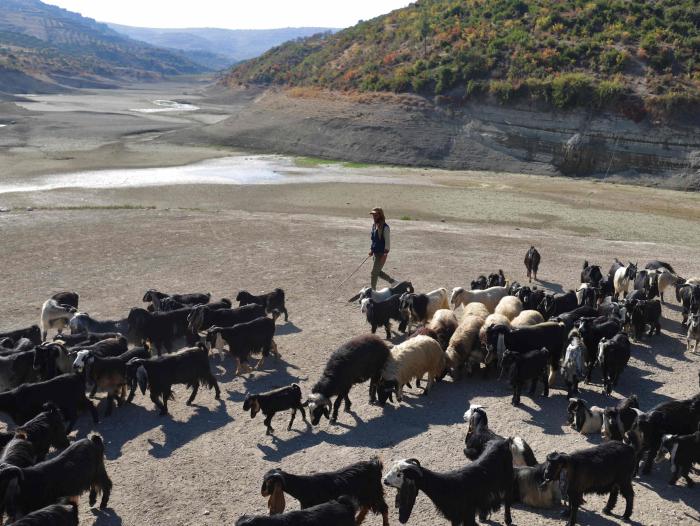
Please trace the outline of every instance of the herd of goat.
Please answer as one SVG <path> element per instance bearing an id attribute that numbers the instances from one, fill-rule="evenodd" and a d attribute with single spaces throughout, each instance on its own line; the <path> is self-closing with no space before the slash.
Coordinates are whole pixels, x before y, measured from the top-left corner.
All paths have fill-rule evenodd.
<path id="1" fill-rule="evenodd" d="M 246 396 L 242 407 L 254 417 L 262 412 L 267 434 L 273 433 L 272 420 L 277 412 L 291 411 L 290 429 L 299 410 L 304 421 L 317 426 L 323 416 L 335 423 L 341 404 L 350 412 L 352 386 L 369 381 L 370 403 L 402 402 L 404 388 L 421 388 L 425 394 L 448 374 L 454 380 L 475 374 L 505 376 L 513 388 L 512 403 L 517 405 L 526 386 L 532 396 L 540 383 L 545 397 L 553 387 L 567 390 L 569 423 L 578 433 L 603 435 L 602 444 L 570 453 L 551 453 L 539 464 L 530 446 L 520 436 L 501 437 L 489 429 L 486 409 L 473 404 L 464 415 L 467 426 L 464 454 L 471 462 L 451 472 L 433 472 L 414 458 L 397 461 L 385 474 L 378 457 L 336 471 L 303 475 L 273 469 L 263 476 L 261 493 L 268 498 L 269 516 L 242 516 L 237 526 L 348 526 L 361 523 L 369 512 L 382 515 L 383 526 L 389 525 L 384 486 L 395 488 L 400 523 L 407 523 L 419 491 L 424 492 L 442 516 L 453 525 L 472 525 L 504 506 L 506 524 L 511 524 L 511 505 L 516 502 L 536 508 L 556 508 L 565 503 L 570 526 L 576 523 L 578 509 L 587 493 L 610 494 L 603 512 L 611 514 L 621 493 L 625 500 L 624 519 L 633 512 L 633 477 L 651 472 L 654 460 L 670 454 L 672 485 L 681 477 L 692 487 L 691 470 L 700 460 L 700 394 L 685 400 L 671 400 L 642 412 L 634 394 L 611 408 L 590 407 L 578 395 L 579 382 L 589 382 L 598 366 L 605 394 L 613 392 L 631 356 L 631 342 L 659 334 L 665 292 L 671 287 L 682 307 L 688 352 L 696 352 L 700 334 L 700 278 L 680 278 L 670 264 L 654 260 L 641 269 L 616 259 L 606 276 L 599 266 L 584 263 L 577 290 L 553 294 L 530 284 L 536 280 L 541 255 L 531 246 L 524 259 L 529 285 L 508 282 L 502 271 L 475 279 L 468 288 L 417 293 L 408 280 L 377 291 L 364 287 L 355 298 L 372 331 L 349 340 L 331 354 L 321 375 L 305 398 L 298 384 Z M 91 507 L 101 493 L 100 508 L 108 506 L 112 483 L 105 468 L 103 439 L 97 433 L 70 443 L 68 436 L 82 411 L 88 411 L 96 425 L 100 417 L 91 399 L 98 390 L 106 393 L 106 415 L 146 390 L 162 416 L 167 414 L 173 385 L 183 384 L 192 390 L 186 404 L 192 403 L 202 385 L 221 395 L 208 355 L 226 350 L 237 361 L 236 374 L 249 373 L 251 355 L 259 356 L 256 369 L 270 354 L 279 355 L 274 339 L 277 317 L 288 318 L 283 289 L 257 296 L 242 290 L 237 296 L 238 308 L 226 299 L 211 303 L 211 294 L 167 294 L 151 289 L 142 297 L 148 308 L 133 308 L 123 320 L 97 320 L 78 310 L 80 296 L 74 292 L 55 293 L 42 307 L 40 324 L 0 334 L 0 409 L 17 427 L 0 433 L 0 516 L 19 526 L 77 526 L 77 497 L 88 490 Z M 301 510 L 285 512 L 285 493 L 300 502 Z M 408 337 L 393 346 L 392 321 Z M 387 340 L 374 334 L 382 326 Z M 51 448 L 61 451 L 46 459 Z M 58 333 L 48 341 L 50 330 Z"/>

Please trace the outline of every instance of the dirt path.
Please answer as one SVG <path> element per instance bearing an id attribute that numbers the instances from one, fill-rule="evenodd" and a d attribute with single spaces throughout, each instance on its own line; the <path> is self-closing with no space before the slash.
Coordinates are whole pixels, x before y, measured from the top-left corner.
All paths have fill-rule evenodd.
<path id="1" fill-rule="evenodd" d="M 616 193 L 606 186 L 589 208 L 565 203 L 557 210 L 562 221 L 523 221 L 521 214 L 541 212 L 506 198 L 496 186 L 482 190 L 405 187 L 396 195 L 377 185 L 298 185 L 260 188 L 185 187 L 107 192 L 55 192 L 14 198 L 60 205 L 75 199 L 82 207 L 148 202 L 157 209 L 108 209 L 40 210 L 0 214 L 3 313 L 0 330 L 36 322 L 41 304 L 54 290 L 71 289 L 81 293 L 81 309 L 98 318 L 123 317 L 149 287 L 172 291 L 211 291 L 214 297 L 233 297 L 239 289 L 258 291 L 281 285 L 287 292 L 290 323 L 278 323 L 277 341 L 283 357 L 250 376 L 233 378 L 233 360 L 212 361 L 222 387 L 223 402 L 217 404 L 212 393 L 202 389 L 193 408 L 185 407 L 185 389 L 177 387 L 171 417 L 158 417 L 147 397 L 137 396 L 133 405 L 119 409 L 95 428 L 105 436 L 109 472 L 116 486 L 106 514 L 88 509 L 86 496 L 81 501 L 81 525 L 230 525 L 243 513 L 266 513 L 266 501 L 260 495 L 261 476 L 275 465 L 300 473 L 337 468 L 379 454 L 386 465 L 399 458 L 416 457 L 432 469 L 447 470 L 465 464 L 462 450 L 465 430 L 462 415 L 470 402 L 486 405 L 495 431 L 507 435 L 518 434 L 528 441 L 541 461 L 552 450 L 570 451 L 599 441 L 576 434 L 565 425 L 566 393 L 556 388 L 549 399 L 523 397 L 523 407 L 513 409 L 506 384 L 473 378 L 454 384 L 448 379 L 425 398 L 412 390 L 401 407 L 368 405 L 366 385 L 352 389 L 353 415 L 342 413 L 336 426 L 324 421 L 310 432 L 299 419 L 290 433 L 286 431 L 287 414 L 275 417 L 276 437 L 266 437 L 261 417 L 253 420 L 241 410 L 245 392 L 265 390 L 297 381 L 306 393 L 318 377 L 330 352 L 349 337 L 369 331 L 357 308 L 344 300 L 368 281 L 369 266 L 352 278 L 334 298 L 328 293 L 365 256 L 369 232 L 365 212 L 385 194 L 393 231 L 389 275 L 412 280 L 418 290 L 465 285 L 479 274 L 502 268 L 508 278 L 523 281 L 522 256 L 531 243 L 544 254 L 540 275 L 551 288 L 576 286 L 583 258 L 606 267 L 615 256 L 641 263 L 657 257 L 672 262 L 681 275 L 697 275 L 700 252 L 696 223 L 651 211 L 646 214 L 644 231 L 634 229 L 639 214 L 622 211 L 599 212 Z M 585 387 L 583 395 L 591 404 L 610 405 L 623 396 L 638 393 L 644 410 L 663 400 L 691 396 L 698 391 L 698 357 L 687 355 L 680 335 L 679 312 L 675 302 L 664 308 L 663 335 L 633 348 L 633 357 L 612 400 L 601 397 L 599 384 Z M 656 467 L 652 476 L 637 480 L 634 520 L 643 525 L 690 524 L 699 520 L 700 492 L 683 486 L 667 488 L 668 462 Z M 562 525 L 557 512 L 539 512 L 518 507 L 513 513 L 516 525 Z M 603 498 L 590 496 L 581 516 L 581 524 L 608 526 L 622 521 L 602 516 Z M 420 495 L 409 524 L 443 524 L 425 495 Z M 473 207 L 500 215 L 504 221 L 474 220 Z M 398 214 L 418 213 L 421 221 L 399 221 Z M 82 436 L 93 428 L 84 416 L 77 435 Z M 391 523 L 399 524 L 390 489 Z M 446 223 L 440 222 L 439 210 L 452 210 Z M 381 525 L 379 517 L 368 517 L 367 525 Z M 502 525 L 502 511 L 491 517 Z"/>

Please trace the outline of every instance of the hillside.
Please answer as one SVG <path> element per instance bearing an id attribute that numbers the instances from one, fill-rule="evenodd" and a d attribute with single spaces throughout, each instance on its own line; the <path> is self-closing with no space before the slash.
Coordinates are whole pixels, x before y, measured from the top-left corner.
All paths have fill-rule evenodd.
<path id="1" fill-rule="evenodd" d="M 217 70 L 224 69 L 238 62 L 258 56 L 273 47 L 288 41 L 328 32 L 333 30 L 326 28 L 305 27 L 299 28 L 286 28 L 263 30 L 234 30 L 211 28 L 171 29 L 143 28 L 109 24 L 112 29 L 129 37 L 149 43 L 156 46 L 180 50 L 192 60 Z"/>
<path id="2" fill-rule="evenodd" d="M 558 108 L 586 107 L 615 109 L 638 121 L 648 112 L 683 115 L 700 100 L 700 63 L 695 57 L 700 50 L 700 10 L 694 0 L 563 0 L 555 3 L 547 0 L 421 0 L 413 4 L 334 34 L 287 43 L 232 69 L 222 82 L 230 86 L 245 84 L 303 86 L 340 90 L 409 92 L 424 95 L 443 95 L 455 102 L 486 96 L 501 103 L 527 99 Z"/>
<path id="3" fill-rule="evenodd" d="M 0 90 L 11 92 L 21 92 L 27 90 L 50 91 L 62 86 L 108 86 L 119 80 L 150 80 L 172 75 L 203 73 L 207 68 L 188 59 L 180 53 L 155 47 L 123 36 L 103 24 L 57 7 L 48 5 L 36 0 L 0 0 L 0 68 L 4 72 L 0 77 Z"/>

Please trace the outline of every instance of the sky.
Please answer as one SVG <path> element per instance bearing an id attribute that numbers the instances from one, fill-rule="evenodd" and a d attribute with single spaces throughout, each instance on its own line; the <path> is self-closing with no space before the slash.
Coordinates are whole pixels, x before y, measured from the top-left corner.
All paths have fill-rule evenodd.
<path id="1" fill-rule="evenodd" d="M 167 28 L 213 27 L 233 29 L 264 29 L 286 27 L 326 27 L 341 28 L 353 25 L 360 20 L 366 20 L 405 6 L 412 2 L 405 0 L 212 0 L 186 1 L 182 0 L 42 0 L 46 3 L 56 5 L 100 21 L 142 27 Z"/>

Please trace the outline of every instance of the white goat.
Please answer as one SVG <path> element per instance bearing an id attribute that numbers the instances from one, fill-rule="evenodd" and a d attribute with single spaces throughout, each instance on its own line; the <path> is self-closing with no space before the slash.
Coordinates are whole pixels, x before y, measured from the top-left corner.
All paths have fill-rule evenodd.
<path id="1" fill-rule="evenodd" d="M 76 311 L 75 307 L 59 304 L 55 299 L 48 299 L 43 304 L 41 312 L 40 324 L 42 333 L 42 341 L 46 340 L 49 330 L 53 328 L 57 329 L 58 333 L 61 334 Z"/>

